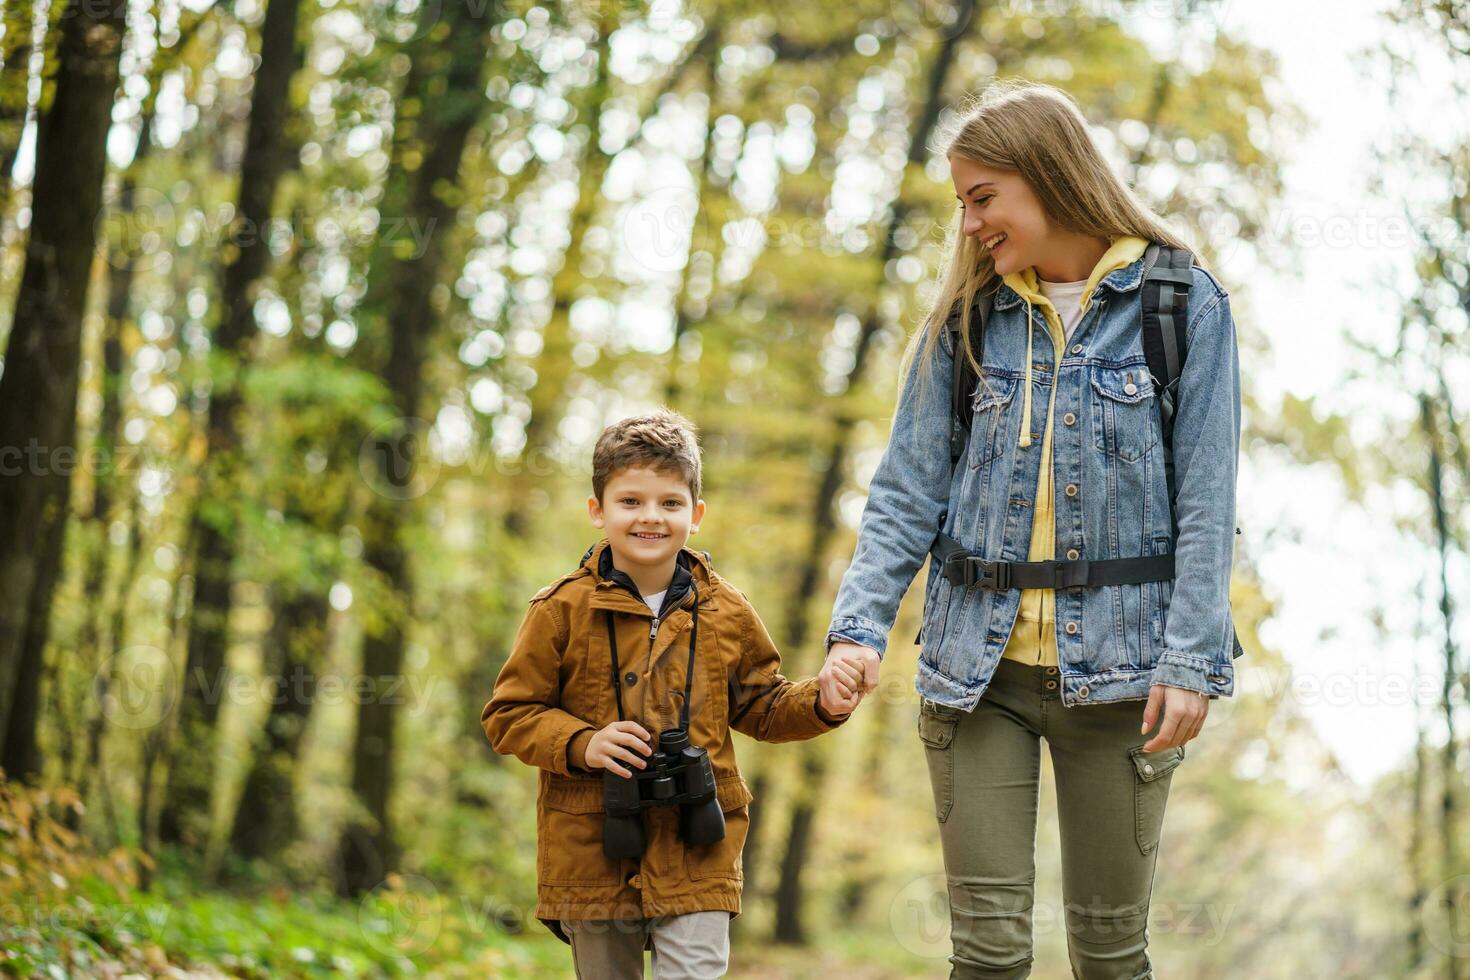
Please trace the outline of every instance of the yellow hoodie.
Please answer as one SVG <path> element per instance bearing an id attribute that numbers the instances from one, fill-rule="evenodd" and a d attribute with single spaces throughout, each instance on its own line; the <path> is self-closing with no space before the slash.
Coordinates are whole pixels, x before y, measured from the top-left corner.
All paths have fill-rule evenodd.
<path id="1" fill-rule="evenodd" d="M 1053 589 L 1023 589 L 1018 618 L 1002 657 L 1030 665 L 1058 666 Z M 1030 267 L 1004 276 L 1002 280 L 1024 299 L 1027 306 L 1028 340 L 1024 385 L 1024 399 L 1019 448 L 1028 448 L 1031 444 L 1033 305 L 1042 310 L 1054 348 L 1054 365 L 1060 366 L 1067 340 L 1059 314 L 1039 288 L 1035 267 Z M 1028 561 L 1052 560 L 1055 556 L 1055 529 L 1052 437 L 1057 373 L 1054 369 L 1041 450 L 1041 460 Z M 1149 242 L 1136 236 L 1117 236 L 1093 269 L 1080 298 L 1080 309 L 1085 315 L 1097 284 L 1109 273 L 1132 263 L 1143 255 Z"/>

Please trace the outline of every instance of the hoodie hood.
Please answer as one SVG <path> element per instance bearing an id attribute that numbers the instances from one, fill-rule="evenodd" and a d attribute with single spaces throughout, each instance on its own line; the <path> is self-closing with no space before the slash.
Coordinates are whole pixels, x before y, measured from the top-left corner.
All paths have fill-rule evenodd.
<path id="1" fill-rule="evenodd" d="M 1033 266 L 1004 276 L 1003 281 L 1025 301 L 1028 338 L 1025 369 L 1023 410 L 1018 446 L 1025 449 L 1031 445 L 1032 383 L 1032 366 L 1034 333 L 1033 306 L 1040 308 L 1046 319 L 1053 343 L 1056 363 L 1060 363 L 1066 339 L 1059 313 L 1039 288 L 1039 278 Z M 1114 236 L 1108 249 L 1097 263 L 1088 278 L 1080 299 L 1080 308 L 1085 314 L 1098 285 L 1105 276 L 1138 260 L 1147 249 L 1148 241 L 1138 236 Z M 1054 400 L 1056 388 L 1053 384 L 1051 396 Z"/>

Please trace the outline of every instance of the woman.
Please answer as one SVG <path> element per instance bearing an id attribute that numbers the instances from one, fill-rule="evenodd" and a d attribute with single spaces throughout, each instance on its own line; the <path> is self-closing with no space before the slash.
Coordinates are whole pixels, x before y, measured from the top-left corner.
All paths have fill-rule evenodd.
<path id="1" fill-rule="evenodd" d="M 1151 978 L 1146 921 L 1171 774 L 1204 724 L 1211 698 L 1233 695 L 1234 634 L 1228 605 L 1240 412 L 1238 352 L 1227 293 L 1205 269 L 1180 270 L 1188 294 L 1186 358 L 1175 390 L 1172 505 L 1155 387 L 1142 344 L 1141 287 L 1148 242 L 1187 247 L 1123 186 L 1097 149 L 1074 102 L 1053 87 L 1030 84 L 992 88 L 963 119 L 945 149 L 959 202 L 944 280 L 933 309 L 909 346 L 890 442 L 872 481 L 854 555 L 835 602 L 822 681 L 854 703 L 877 685 L 878 665 L 901 598 L 941 531 L 978 559 L 1029 562 L 1057 559 L 1080 573 L 1103 560 L 1174 555 L 1173 574 L 1049 588 L 1006 587 L 1005 574 L 944 575 L 941 561 L 930 562 L 916 687 L 921 697 L 918 726 L 931 776 L 950 898 L 954 977 L 1014 978 L 1031 973 L 1035 837 L 1041 738 L 1045 736 L 1056 776 L 1069 956 L 1076 978 Z M 978 370 L 968 443 L 952 471 L 949 446 L 953 357 L 945 320 L 995 288 L 982 352 L 964 336 L 961 352 Z"/>

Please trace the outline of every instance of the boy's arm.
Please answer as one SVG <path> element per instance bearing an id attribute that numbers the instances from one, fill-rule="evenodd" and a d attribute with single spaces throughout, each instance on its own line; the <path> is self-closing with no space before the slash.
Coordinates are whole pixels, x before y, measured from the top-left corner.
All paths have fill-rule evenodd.
<path id="1" fill-rule="evenodd" d="M 780 673 L 780 655 L 762 621 L 743 596 L 741 654 L 735 674 L 730 683 L 730 727 L 760 741 L 775 742 L 809 739 L 840 726 L 850 715 L 829 716 L 818 703 L 820 693 L 816 676 L 792 683 Z"/>
<path id="2" fill-rule="evenodd" d="M 578 739 L 582 752 L 596 727 L 560 709 L 560 664 L 568 642 L 568 632 L 549 600 L 533 601 L 517 635 L 510 654 L 497 679 L 491 697 L 482 712 L 482 726 L 495 752 L 513 755 L 527 764 L 563 775 L 575 775 L 569 765 L 569 744 L 583 731 L 588 737 Z"/>

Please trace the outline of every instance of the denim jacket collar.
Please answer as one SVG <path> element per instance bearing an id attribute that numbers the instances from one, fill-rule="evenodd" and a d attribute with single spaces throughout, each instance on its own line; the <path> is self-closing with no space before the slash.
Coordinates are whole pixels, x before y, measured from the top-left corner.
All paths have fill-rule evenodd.
<path id="1" fill-rule="evenodd" d="M 1098 282 L 1098 289 L 1106 287 L 1120 293 L 1131 291 L 1139 287 L 1143 278 L 1144 258 L 1139 258 L 1127 266 L 1113 271 Z M 997 293 L 993 308 L 997 310 L 1007 309 L 1022 302 L 1022 296 L 1008 285 L 1001 284 Z"/>

